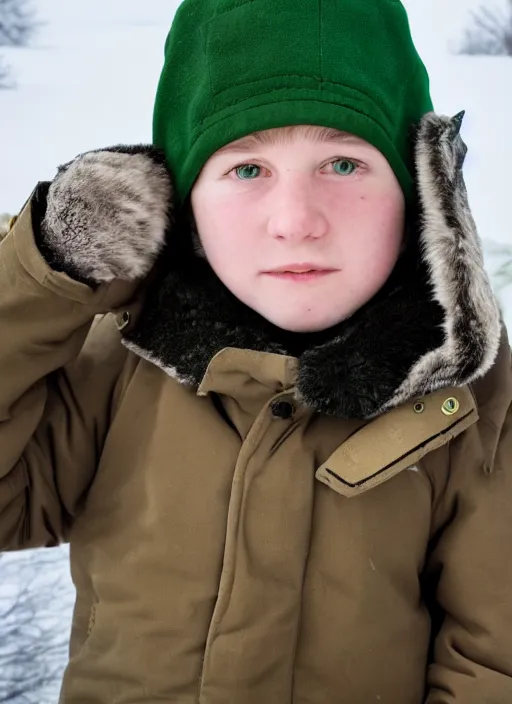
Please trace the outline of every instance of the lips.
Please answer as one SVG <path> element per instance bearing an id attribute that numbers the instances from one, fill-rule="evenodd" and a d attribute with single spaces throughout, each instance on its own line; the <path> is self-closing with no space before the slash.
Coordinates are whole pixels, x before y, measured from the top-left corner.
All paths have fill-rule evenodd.
<path id="1" fill-rule="evenodd" d="M 303 264 L 290 264 L 265 272 L 269 274 L 295 274 L 318 273 L 326 273 L 335 271 L 335 269 L 323 267 L 323 266 L 310 263 Z"/>
<path id="2" fill-rule="evenodd" d="M 326 269 L 316 264 L 287 264 L 286 266 L 264 272 L 267 276 L 284 281 L 309 282 L 317 281 L 338 271 L 337 269 Z"/>

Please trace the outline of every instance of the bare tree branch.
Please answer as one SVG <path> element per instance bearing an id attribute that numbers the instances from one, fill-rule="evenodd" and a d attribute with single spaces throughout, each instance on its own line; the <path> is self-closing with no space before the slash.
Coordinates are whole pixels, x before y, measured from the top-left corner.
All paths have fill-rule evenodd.
<path id="1" fill-rule="evenodd" d="M 0 46 L 16 47 L 25 46 L 29 43 L 35 33 L 40 26 L 40 23 L 36 21 L 32 4 L 34 0 L 0 0 Z M 9 68 L 2 63 L 2 59 L 0 56 L 0 89 L 11 88 L 15 86 L 14 82 L 10 79 L 10 73 Z"/>
<path id="2" fill-rule="evenodd" d="M 69 592 L 69 586 L 63 577 L 65 567 L 62 552 L 58 549 L 21 552 L 14 557 L 0 554 L 0 618 L 2 636 L 0 640 L 0 703 L 39 704 L 42 699 L 42 693 L 47 687 L 59 688 L 68 654 L 68 642 L 72 601 L 73 594 Z"/>
<path id="3" fill-rule="evenodd" d="M 26 46 L 37 29 L 37 24 L 34 19 L 34 11 L 30 0 L 0 0 L 0 46 Z"/>
<path id="4" fill-rule="evenodd" d="M 10 77 L 10 71 L 8 66 L 3 62 L 2 57 L 0 57 L 0 89 L 12 88 L 14 87 L 14 83 Z"/>
<path id="5" fill-rule="evenodd" d="M 472 24 L 466 31 L 458 53 L 462 54 L 477 55 L 512 55 L 512 0 L 508 0 L 508 7 L 506 11 L 499 8 L 492 9 L 487 6 L 481 6 L 479 10 L 471 12 Z"/>

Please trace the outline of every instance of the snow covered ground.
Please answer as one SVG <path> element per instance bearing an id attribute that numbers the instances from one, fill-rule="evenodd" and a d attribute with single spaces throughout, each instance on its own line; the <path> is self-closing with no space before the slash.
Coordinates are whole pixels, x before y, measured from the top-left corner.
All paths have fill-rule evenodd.
<path id="1" fill-rule="evenodd" d="M 163 44 L 179 0 L 89 0 L 83 3 L 67 0 L 35 0 L 34 5 L 44 25 L 30 49 L 1 50 L 13 68 L 17 89 L 0 91 L 0 133 L 2 160 L 0 175 L 0 212 L 16 212 L 24 204 L 37 180 L 52 179 L 57 165 L 86 150 L 112 144 L 150 141 L 153 99 L 163 59 Z M 469 148 L 465 172 L 474 215 L 485 243 L 487 266 L 493 275 L 512 257 L 505 245 L 512 245 L 512 230 L 508 211 L 511 186 L 512 143 L 509 126 L 512 109 L 512 58 L 459 57 L 449 53 L 461 35 L 469 10 L 480 3 L 476 0 L 406 0 L 416 41 L 430 72 L 434 102 L 439 113 L 455 114 L 464 108 L 467 112 L 462 134 Z M 59 568 L 59 578 L 67 589 L 68 598 L 59 597 L 57 607 L 63 629 L 68 629 L 72 596 L 67 571 Z M 510 284 L 499 291 L 506 310 L 507 323 L 512 331 L 512 288 Z M 52 704 L 57 701 L 58 683 L 33 698 L 39 704 Z M 38 588 L 44 589 L 45 574 L 34 574 Z M 2 603 L 0 599 L 0 645 L 2 628 Z M 506 277 L 495 277 L 496 286 L 504 282 Z M 17 585 L 3 585 L 11 590 Z"/>

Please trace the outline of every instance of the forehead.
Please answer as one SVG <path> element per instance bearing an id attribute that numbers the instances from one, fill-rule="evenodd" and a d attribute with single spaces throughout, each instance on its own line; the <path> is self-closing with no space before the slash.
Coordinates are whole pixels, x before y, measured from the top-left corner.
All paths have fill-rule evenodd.
<path id="1" fill-rule="evenodd" d="M 306 125 L 301 125 L 270 129 L 253 133 L 226 145 L 216 152 L 216 155 L 258 150 L 267 147 L 289 144 L 300 139 L 305 139 L 316 143 L 349 144 L 364 146 L 369 146 L 368 142 L 350 133 L 331 128 Z"/>

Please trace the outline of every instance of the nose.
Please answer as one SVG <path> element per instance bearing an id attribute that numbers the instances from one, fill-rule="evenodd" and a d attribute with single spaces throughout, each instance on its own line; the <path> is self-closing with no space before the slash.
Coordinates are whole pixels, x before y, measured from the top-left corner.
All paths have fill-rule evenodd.
<path id="1" fill-rule="evenodd" d="M 319 239 L 327 233 L 328 223 L 318 203 L 318 194 L 306 175 L 298 174 L 293 174 L 282 177 L 274 187 L 269 203 L 268 231 L 271 236 L 281 240 L 298 241 L 309 239 Z"/>

